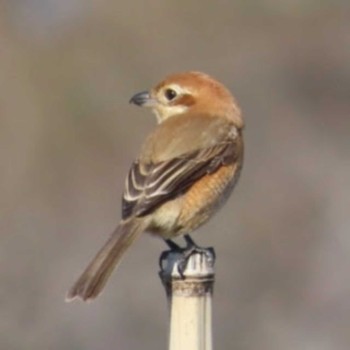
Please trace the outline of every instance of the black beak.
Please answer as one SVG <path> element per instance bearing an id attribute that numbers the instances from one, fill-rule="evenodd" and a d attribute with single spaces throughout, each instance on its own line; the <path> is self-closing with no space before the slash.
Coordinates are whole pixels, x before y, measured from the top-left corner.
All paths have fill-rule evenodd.
<path id="1" fill-rule="evenodd" d="M 148 91 L 144 91 L 134 95 L 129 101 L 129 103 L 134 104 L 138 106 L 150 106 L 154 105 L 154 99 L 152 98 L 151 97 Z"/>

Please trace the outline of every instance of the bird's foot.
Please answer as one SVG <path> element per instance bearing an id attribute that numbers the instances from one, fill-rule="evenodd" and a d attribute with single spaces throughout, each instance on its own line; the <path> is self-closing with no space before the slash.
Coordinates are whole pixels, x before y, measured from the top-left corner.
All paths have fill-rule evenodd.
<path id="1" fill-rule="evenodd" d="M 163 266 L 163 261 L 167 259 L 170 253 L 177 253 L 181 255 L 177 261 L 177 269 L 179 274 L 181 278 L 185 278 L 184 273 L 186 269 L 188 263 L 191 257 L 196 254 L 200 254 L 205 255 L 210 265 L 214 265 L 216 257 L 215 251 L 213 247 L 204 248 L 197 245 L 188 234 L 184 236 L 186 242 L 186 246 L 184 249 L 171 240 L 165 240 L 166 244 L 169 246 L 170 250 L 164 251 L 161 255 L 159 261 L 159 265 L 162 270 Z"/>
<path id="2" fill-rule="evenodd" d="M 168 257 L 170 253 L 172 253 L 177 252 L 182 253 L 183 249 L 177 244 L 173 241 L 169 239 L 164 239 L 165 243 L 167 244 L 170 249 L 162 252 L 159 258 L 159 265 L 160 269 L 163 269 L 163 261 L 165 261 Z"/>
<path id="3" fill-rule="evenodd" d="M 179 261 L 178 266 L 178 271 L 181 277 L 184 278 L 184 272 L 187 266 L 189 260 L 193 255 L 198 254 L 205 255 L 210 265 L 214 265 L 214 264 L 216 257 L 215 251 L 213 247 L 209 247 L 205 248 L 198 246 L 188 234 L 184 235 L 184 236 L 187 246 L 183 249 L 182 254 L 182 259 Z"/>

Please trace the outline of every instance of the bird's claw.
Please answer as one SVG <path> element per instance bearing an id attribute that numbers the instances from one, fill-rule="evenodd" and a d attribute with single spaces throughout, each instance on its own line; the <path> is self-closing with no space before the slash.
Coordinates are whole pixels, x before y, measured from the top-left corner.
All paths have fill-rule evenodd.
<path id="1" fill-rule="evenodd" d="M 184 274 L 185 271 L 188 263 L 190 259 L 194 254 L 198 254 L 205 255 L 210 265 L 214 265 L 216 257 L 215 251 L 213 247 L 203 248 L 196 245 L 192 245 L 192 246 L 184 248 L 182 252 L 182 255 L 177 265 L 178 272 L 182 279 L 185 277 Z"/>
<path id="2" fill-rule="evenodd" d="M 181 278 L 183 279 L 185 278 L 184 273 L 186 269 L 188 263 L 191 257 L 195 254 L 200 254 L 205 255 L 210 265 L 214 265 L 215 260 L 216 256 L 214 248 L 210 247 L 206 248 L 199 247 L 190 237 L 191 236 L 186 235 L 185 238 L 187 244 L 185 248 L 179 246 L 171 240 L 167 240 L 166 242 L 170 248 L 170 249 L 162 252 L 159 259 L 159 266 L 162 271 L 163 267 L 163 262 L 168 258 L 169 254 L 174 253 L 178 253 L 180 256 L 177 261 L 177 270 Z"/>

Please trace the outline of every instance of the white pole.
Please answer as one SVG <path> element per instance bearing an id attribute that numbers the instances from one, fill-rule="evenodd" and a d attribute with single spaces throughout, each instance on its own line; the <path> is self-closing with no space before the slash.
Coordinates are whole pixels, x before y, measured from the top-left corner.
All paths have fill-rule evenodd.
<path id="1" fill-rule="evenodd" d="M 214 254 L 212 250 L 207 250 L 206 253 L 200 252 L 195 252 L 190 256 L 181 277 L 179 270 L 179 265 L 183 264 L 183 257 L 182 253 L 174 251 L 169 251 L 162 263 L 162 267 L 160 272 L 160 276 L 166 291 L 170 310 L 170 321 L 169 350 L 212 350 L 212 298 L 214 282 L 214 272 L 213 268 L 214 260 Z"/>

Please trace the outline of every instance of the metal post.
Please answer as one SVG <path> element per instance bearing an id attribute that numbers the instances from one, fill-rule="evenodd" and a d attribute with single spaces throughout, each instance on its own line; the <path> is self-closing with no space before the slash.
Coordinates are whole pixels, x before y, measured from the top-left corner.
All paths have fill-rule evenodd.
<path id="1" fill-rule="evenodd" d="M 190 256 L 181 276 L 179 272 L 179 265 L 183 264 L 184 261 L 182 252 L 171 251 L 167 252 L 162 264 L 160 275 L 161 279 L 166 291 L 170 313 L 170 321 L 169 350 L 212 350 L 212 300 L 214 281 L 214 272 L 213 268 L 214 260 L 214 254 L 213 250 L 208 249 L 205 253 L 196 251 Z"/>

